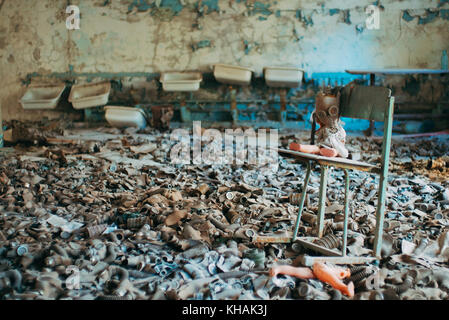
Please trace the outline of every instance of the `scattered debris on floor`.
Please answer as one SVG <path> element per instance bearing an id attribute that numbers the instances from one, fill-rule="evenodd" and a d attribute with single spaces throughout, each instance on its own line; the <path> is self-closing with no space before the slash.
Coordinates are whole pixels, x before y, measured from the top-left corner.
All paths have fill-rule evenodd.
<path id="1" fill-rule="evenodd" d="M 301 255 L 314 253 L 296 244 L 266 243 L 260 237 L 291 236 L 298 208 L 290 196 L 301 191 L 306 167 L 281 158 L 277 172 L 255 165 L 182 165 L 170 163 L 170 151 L 173 146 L 169 132 L 146 130 L 101 128 L 93 130 L 76 130 L 72 128 L 63 132 L 35 131 L 13 141 L 33 141 L 32 145 L 16 144 L 13 152 L 0 159 L 0 294 L 3 299 L 80 299 L 84 300 L 173 299 L 359 299 L 363 300 L 420 299 L 447 299 L 449 291 L 449 196 L 448 161 L 449 147 L 447 139 L 416 139 L 393 142 L 381 265 L 315 266 L 310 277 L 296 277 L 291 268 L 304 268 L 298 262 Z M 362 172 L 350 172 L 352 197 L 347 249 L 352 256 L 368 256 L 373 245 L 378 176 Z M 330 249 L 340 247 L 343 227 L 344 174 L 336 170 L 329 178 L 326 218 L 326 236 L 320 243 Z M 316 169 L 312 174 L 300 229 L 302 237 L 313 233 L 318 205 L 319 173 Z M 348 136 L 351 158 L 374 163 L 378 162 L 380 145 L 375 139 Z M 284 135 L 281 139 L 283 147 L 299 139 L 308 140 L 303 136 Z M 341 275 L 328 270 L 343 270 Z"/>

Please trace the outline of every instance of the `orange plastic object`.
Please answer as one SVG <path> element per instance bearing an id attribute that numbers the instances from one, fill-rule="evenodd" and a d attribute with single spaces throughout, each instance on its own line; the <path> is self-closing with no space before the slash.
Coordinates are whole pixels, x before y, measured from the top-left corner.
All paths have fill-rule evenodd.
<path id="1" fill-rule="evenodd" d="M 327 265 L 320 262 L 318 262 L 313 265 L 313 272 L 316 277 L 317 278 L 322 281 L 329 284 L 334 288 L 338 290 L 342 293 L 352 298 L 354 295 L 354 285 L 352 281 L 347 285 L 341 280 L 350 276 L 350 270 Z"/>
<path id="2" fill-rule="evenodd" d="M 270 276 L 274 277 L 275 276 L 279 274 L 282 274 L 292 276 L 303 279 L 312 279 L 316 277 L 310 268 L 300 267 L 294 267 L 286 265 L 278 265 L 280 266 L 275 266 L 271 268 L 270 272 Z"/>
<path id="3" fill-rule="evenodd" d="M 290 150 L 306 153 L 313 154 L 319 154 L 320 152 L 320 147 L 313 145 L 305 145 L 292 142 L 289 147 L 290 147 Z"/>
<path id="4" fill-rule="evenodd" d="M 322 156 L 329 157 L 337 157 L 338 153 L 337 150 L 336 150 L 332 148 L 322 148 L 320 149 L 320 153 Z"/>
<path id="5" fill-rule="evenodd" d="M 300 145 L 298 143 L 292 142 L 289 147 L 290 150 L 295 151 L 300 151 Z"/>

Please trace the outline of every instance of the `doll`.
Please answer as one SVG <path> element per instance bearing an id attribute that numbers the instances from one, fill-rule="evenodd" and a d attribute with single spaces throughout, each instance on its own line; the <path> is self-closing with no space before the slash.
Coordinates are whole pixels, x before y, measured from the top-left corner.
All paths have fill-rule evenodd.
<path id="1" fill-rule="evenodd" d="M 323 91 L 319 92 L 316 97 L 316 104 L 314 114 L 315 114 L 316 120 L 320 127 L 317 131 L 317 145 L 307 145 L 295 143 L 290 143 L 290 149 L 296 151 L 321 155 L 327 157 L 337 157 L 348 158 L 348 151 L 345 147 L 346 133 L 341 124 L 339 111 L 340 101 L 340 93 L 338 89 L 335 95 L 329 87 Z"/>

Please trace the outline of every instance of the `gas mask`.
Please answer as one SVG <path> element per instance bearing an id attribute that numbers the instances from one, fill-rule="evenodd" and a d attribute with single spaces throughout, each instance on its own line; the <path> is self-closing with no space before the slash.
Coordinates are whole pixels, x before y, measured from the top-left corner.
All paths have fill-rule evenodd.
<path id="1" fill-rule="evenodd" d="M 346 133 L 340 123 L 340 93 L 339 88 L 332 89 L 327 87 L 325 90 L 318 93 L 316 97 L 315 117 L 320 127 L 318 131 L 318 139 L 317 141 L 320 146 L 330 148 L 336 149 L 339 155 L 344 158 L 348 157 L 348 151 L 345 147 Z"/>
<path id="2" fill-rule="evenodd" d="M 329 93 L 327 89 L 326 91 L 318 93 L 316 97 L 316 106 L 315 115 L 317 120 L 321 126 L 329 127 L 333 127 L 338 123 L 339 117 L 340 95 L 340 91 L 336 94 Z"/>

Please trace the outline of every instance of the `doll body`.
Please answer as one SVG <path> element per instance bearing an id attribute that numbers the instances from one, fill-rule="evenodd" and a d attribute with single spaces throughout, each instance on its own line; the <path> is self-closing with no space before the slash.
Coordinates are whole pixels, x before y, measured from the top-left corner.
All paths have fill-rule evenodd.
<path id="1" fill-rule="evenodd" d="M 326 150 L 332 150 L 335 156 L 339 156 L 344 158 L 348 158 L 348 151 L 345 147 L 346 137 L 346 133 L 341 124 L 340 120 L 338 119 L 330 126 L 320 126 L 320 128 L 317 132 L 317 142 L 320 149 L 326 149 L 325 153 L 329 151 Z M 322 155 L 327 156 L 321 153 Z"/>
<path id="2" fill-rule="evenodd" d="M 290 144 L 290 149 L 292 150 L 306 153 L 317 154 L 328 157 L 334 157 L 339 156 L 344 158 L 348 158 L 348 151 L 345 147 L 346 137 L 346 133 L 341 124 L 339 116 L 340 93 L 332 94 L 328 88 L 325 92 L 318 93 L 316 100 L 316 110 L 314 111 L 316 120 L 320 127 L 317 131 L 317 145 L 309 145 L 294 143 Z"/>

